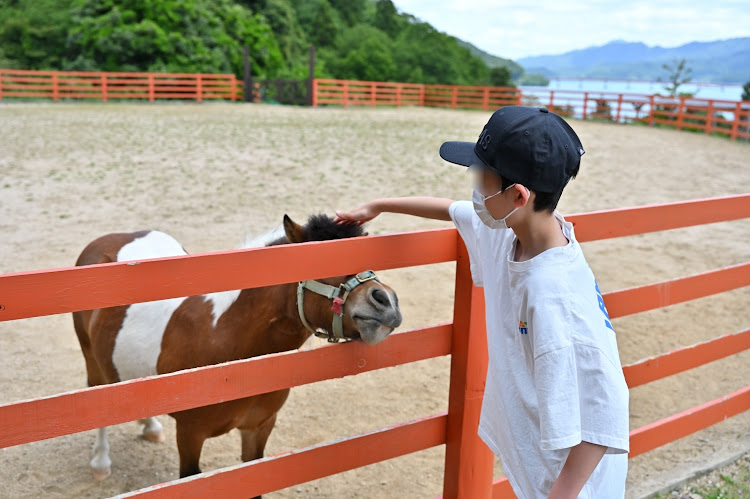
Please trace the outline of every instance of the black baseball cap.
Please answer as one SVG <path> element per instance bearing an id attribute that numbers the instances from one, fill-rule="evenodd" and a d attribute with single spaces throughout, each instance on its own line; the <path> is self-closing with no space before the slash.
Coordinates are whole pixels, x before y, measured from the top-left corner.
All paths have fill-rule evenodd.
<path id="1" fill-rule="evenodd" d="M 549 193 L 557 192 L 565 186 L 577 168 L 585 151 L 577 135 L 564 119 L 544 108 L 516 106 L 506 106 L 495 111 L 485 126 L 476 143 L 451 141 L 443 143 L 440 149 L 440 156 L 446 161 L 465 166 L 484 165 L 507 180 L 521 184 L 534 191 Z"/>

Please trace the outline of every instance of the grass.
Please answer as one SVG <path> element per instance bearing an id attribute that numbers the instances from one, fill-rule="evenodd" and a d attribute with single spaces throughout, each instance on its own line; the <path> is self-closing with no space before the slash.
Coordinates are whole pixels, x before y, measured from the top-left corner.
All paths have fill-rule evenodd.
<path id="1" fill-rule="evenodd" d="M 654 499 L 689 498 L 699 497 L 703 499 L 745 499 L 750 498 L 750 457 L 747 455 L 735 461 L 735 462 L 686 484 L 679 490 L 675 490 L 667 494 L 655 494 Z"/>

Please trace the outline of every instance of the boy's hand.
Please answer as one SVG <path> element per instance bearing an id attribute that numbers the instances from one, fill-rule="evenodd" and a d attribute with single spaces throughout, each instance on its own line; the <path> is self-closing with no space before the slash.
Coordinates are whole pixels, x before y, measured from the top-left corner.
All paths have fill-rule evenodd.
<path id="1" fill-rule="evenodd" d="M 382 212 L 377 207 L 375 202 L 371 201 L 357 208 L 346 212 L 337 210 L 334 222 L 338 224 L 354 224 L 361 225 L 372 220 Z"/>

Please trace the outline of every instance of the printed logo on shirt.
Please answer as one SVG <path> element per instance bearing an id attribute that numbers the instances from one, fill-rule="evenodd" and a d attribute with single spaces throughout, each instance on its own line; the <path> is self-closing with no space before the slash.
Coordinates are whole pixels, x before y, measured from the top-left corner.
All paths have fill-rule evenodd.
<path id="1" fill-rule="evenodd" d="M 518 327 L 520 334 L 528 334 L 527 322 L 523 321 L 519 321 L 519 327 Z"/>
<path id="2" fill-rule="evenodd" d="M 609 315 L 607 310 L 600 290 L 598 284 L 595 279 L 595 288 L 597 295 L 600 310 L 602 311 L 605 317 L 605 326 L 614 332 L 614 330 L 610 321 Z"/>

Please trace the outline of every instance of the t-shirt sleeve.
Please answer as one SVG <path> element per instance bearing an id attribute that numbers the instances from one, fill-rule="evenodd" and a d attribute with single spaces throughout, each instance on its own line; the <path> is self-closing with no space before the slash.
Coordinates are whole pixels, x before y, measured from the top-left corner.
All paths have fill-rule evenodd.
<path id="1" fill-rule="evenodd" d="M 537 396 L 541 434 L 541 449 L 554 450 L 572 447 L 583 441 L 608 447 L 607 453 L 627 453 L 629 449 L 629 421 L 628 416 L 629 394 L 621 368 L 610 361 L 604 353 L 594 346 L 573 343 L 539 355 L 534 362 L 534 374 Z"/>
<path id="2" fill-rule="evenodd" d="M 471 275 L 475 285 L 479 286 L 483 286 L 480 249 L 479 242 L 479 225 L 481 222 L 475 212 L 472 203 L 468 201 L 454 201 L 449 208 L 449 214 L 467 248 L 469 254 Z"/>

